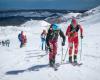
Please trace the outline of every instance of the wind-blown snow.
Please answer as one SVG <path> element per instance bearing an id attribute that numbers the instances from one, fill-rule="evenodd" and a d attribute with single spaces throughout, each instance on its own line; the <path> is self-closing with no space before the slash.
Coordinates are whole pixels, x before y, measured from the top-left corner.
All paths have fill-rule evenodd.
<path id="1" fill-rule="evenodd" d="M 78 61 L 84 63 L 80 67 L 76 66 L 72 66 L 71 64 L 67 64 L 61 65 L 58 69 L 58 71 L 55 71 L 51 68 L 47 66 L 48 62 L 48 54 L 44 51 L 41 50 L 41 42 L 40 35 L 43 29 L 47 29 L 47 28 L 50 24 L 44 21 L 36 21 L 32 20 L 27 22 L 19 27 L 16 26 L 0 27 L 0 40 L 10 39 L 11 42 L 10 47 L 2 46 L 0 44 L 0 80 L 100 80 L 100 31 L 99 33 L 100 27 L 99 16 L 100 16 L 99 12 L 97 12 L 93 15 L 90 15 L 86 17 L 81 18 L 79 21 L 83 20 L 83 21 L 79 23 L 83 26 L 84 30 L 84 38 L 82 41 L 82 60 L 80 61 L 80 57 L 81 41 L 79 37 L 79 41 L 80 43 L 79 46 Z M 24 31 L 25 31 L 28 40 L 26 46 L 22 48 L 19 48 L 19 42 L 17 37 L 19 32 L 23 30 Z M 61 63 L 61 52 L 62 48 L 61 44 L 61 40 L 59 37 L 58 44 L 58 53 L 56 58 L 56 62 L 59 63 Z M 67 22 L 59 24 L 62 29 L 64 32 L 65 33 L 67 27 L 70 23 L 70 21 Z M 66 41 L 66 45 L 64 47 L 64 55 L 67 49 L 67 43 Z M 68 55 L 67 53 L 66 60 L 68 60 Z M 97 9 L 98 11 L 98 8 L 94 8 Z M 86 21 L 90 20 L 89 21 L 89 22 Z M 96 17 L 96 21 L 95 19 Z M 91 20 L 92 18 L 92 22 Z M 44 27 L 43 25 L 44 23 Z M 67 39 L 65 40 L 67 41 Z"/>
<path id="2" fill-rule="evenodd" d="M 40 20 L 36 21 L 38 20 L 32 20 L 28 21 L 20 26 L 23 27 L 45 27 L 50 26 L 50 23 L 47 22 L 42 20 L 38 21 Z"/>
<path id="3" fill-rule="evenodd" d="M 63 16 L 64 17 L 67 19 L 75 17 L 78 17 L 76 16 L 81 14 L 79 13 L 69 13 Z"/>

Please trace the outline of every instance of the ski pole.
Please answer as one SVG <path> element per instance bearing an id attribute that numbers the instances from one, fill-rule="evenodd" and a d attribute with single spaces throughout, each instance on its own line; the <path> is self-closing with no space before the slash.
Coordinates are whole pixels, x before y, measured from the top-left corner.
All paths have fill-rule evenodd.
<path id="1" fill-rule="evenodd" d="M 68 48 L 67 48 L 63 61 L 64 63 L 68 50 Z"/>
<path id="2" fill-rule="evenodd" d="M 61 59 L 61 63 L 62 65 L 63 55 L 63 45 L 62 48 L 62 54 Z"/>
<path id="3" fill-rule="evenodd" d="M 81 62 L 82 50 L 82 38 L 81 41 L 81 45 L 80 56 L 80 60 Z"/>

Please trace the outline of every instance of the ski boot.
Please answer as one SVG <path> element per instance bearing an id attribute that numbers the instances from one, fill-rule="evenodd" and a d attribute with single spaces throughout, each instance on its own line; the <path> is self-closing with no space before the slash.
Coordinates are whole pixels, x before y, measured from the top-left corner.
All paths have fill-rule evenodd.
<path id="1" fill-rule="evenodd" d="M 77 63 L 77 55 L 74 55 L 74 63 L 78 64 Z"/>
<path id="2" fill-rule="evenodd" d="M 49 63 L 50 67 L 53 67 L 55 63 L 55 61 L 56 60 L 53 59 L 49 60 Z"/>
<path id="3" fill-rule="evenodd" d="M 72 56 L 69 56 L 69 63 L 72 63 Z"/>

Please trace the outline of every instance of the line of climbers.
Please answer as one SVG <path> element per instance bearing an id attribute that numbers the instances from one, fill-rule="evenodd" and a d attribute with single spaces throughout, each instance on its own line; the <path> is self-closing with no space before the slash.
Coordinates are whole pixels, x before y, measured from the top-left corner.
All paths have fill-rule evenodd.
<path id="1" fill-rule="evenodd" d="M 58 36 L 61 36 L 62 40 L 62 46 L 66 45 L 65 44 L 66 38 L 67 35 L 68 39 L 68 46 L 69 58 L 69 62 L 72 63 L 74 59 L 74 62 L 77 63 L 78 48 L 79 46 L 78 47 L 79 43 L 78 32 L 80 29 L 80 36 L 82 40 L 83 38 L 83 29 L 81 25 L 79 24 L 78 23 L 75 18 L 73 18 L 70 24 L 67 28 L 66 33 L 66 37 L 63 32 L 58 25 L 59 24 L 51 24 L 51 25 L 47 32 L 45 31 L 47 30 L 43 30 L 43 32 L 41 34 L 41 39 L 42 45 L 41 49 L 44 50 L 42 49 L 49 50 L 49 62 L 50 66 L 54 66 L 52 65 L 55 64 L 55 60 L 57 52 L 57 46 Z M 20 42 L 20 48 L 21 48 L 26 44 L 27 40 L 26 36 L 23 31 L 18 35 L 18 38 Z M 73 48 L 74 50 L 74 54 L 72 54 Z M 73 47 L 74 45 L 74 49 Z"/>

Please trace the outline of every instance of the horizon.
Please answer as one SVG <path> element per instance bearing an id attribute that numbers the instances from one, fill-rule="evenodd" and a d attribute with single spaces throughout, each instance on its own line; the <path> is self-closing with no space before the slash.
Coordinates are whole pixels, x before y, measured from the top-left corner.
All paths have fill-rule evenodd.
<path id="1" fill-rule="evenodd" d="M 39 9 L 40 11 L 47 11 L 48 10 L 54 11 L 55 10 L 55 11 L 87 11 L 90 10 L 90 9 L 87 9 L 85 10 L 85 9 L 84 10 L 75 10 L 75 9 L 72 10 L 71 8 L 70 10 L 67 9 L 41 9 L 41 8 L 35 8 L 35 9 L 2 9 L 2 10 L 0 10 L 0 11 L 38 11 Z M 98 7 L 98 6 L 97 6 Z M 95 8 L 95 7 L 94 8 Z M 91 9 L 92 9 L 92 8 Z"/>

